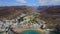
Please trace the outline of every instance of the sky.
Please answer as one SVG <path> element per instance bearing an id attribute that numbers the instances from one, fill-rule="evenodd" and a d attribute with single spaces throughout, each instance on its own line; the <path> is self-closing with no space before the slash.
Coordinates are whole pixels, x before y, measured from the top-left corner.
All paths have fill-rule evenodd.
<path id="1" fill-rule="evenodd" d="M 49 6 L 56 5 L 60 5 L 60 0 L 0 0 L 0 6 L 18 6 L 22 5 L 33 6 Z"/>

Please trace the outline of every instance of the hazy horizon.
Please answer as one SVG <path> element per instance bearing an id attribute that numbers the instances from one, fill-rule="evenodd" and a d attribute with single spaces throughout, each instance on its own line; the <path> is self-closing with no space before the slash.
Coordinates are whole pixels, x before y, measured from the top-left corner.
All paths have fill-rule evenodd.
<path id="1" fill-rule="evenodd" d="M 60 0 L 0 0 L 0 6 L 19 6 L 23 5 L 30 6 L 53 6 L 60 5 Z"/>

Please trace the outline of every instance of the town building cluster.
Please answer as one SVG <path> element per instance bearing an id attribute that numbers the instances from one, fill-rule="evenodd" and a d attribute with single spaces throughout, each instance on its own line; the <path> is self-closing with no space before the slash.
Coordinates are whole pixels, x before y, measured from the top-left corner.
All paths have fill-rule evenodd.
<path id="1" fill-rule="evenodd" d="M 10 20 L 6 20 L 0 21 L 0 32 L 3 32 L 3 30 L 5 34 L 6 30 L 8 32 L 10 31 L 9 28 L 17 28 L 15 29 L 22 28 L 26 29 L 30 28 L 31 30 L 31 28 L 36 29 L 41 29 L 42 27 L 42 29 L 46 27 L 46 23 L 45 25 L 46 22 L 42 20 L 40 20 L 40 19 L 35 17 L 36 14 L 32 14 L 26 15 L 27 14 L 23 14 L 19 16 L 15 19 Z M 3 21 L 4 21 L 4 22 L 3 23 Z M 7 34 L 8 34 L 9 33 L 7 33 Z"/>

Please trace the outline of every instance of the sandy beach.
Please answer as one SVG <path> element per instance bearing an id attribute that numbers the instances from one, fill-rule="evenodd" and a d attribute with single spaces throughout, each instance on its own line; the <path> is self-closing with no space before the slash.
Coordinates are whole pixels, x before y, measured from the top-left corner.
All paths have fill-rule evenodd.
<path id="1" fill-rule="evenodd" d="M 32 29 L 34 28 L 28 29 L 21 28 L 19 29 L 12 29 L 16 32 L 19 33 L 26 30 L 35 30 L 42 33 L 43 34 L 44 34 L 44 30 L 40 29 Z"/>

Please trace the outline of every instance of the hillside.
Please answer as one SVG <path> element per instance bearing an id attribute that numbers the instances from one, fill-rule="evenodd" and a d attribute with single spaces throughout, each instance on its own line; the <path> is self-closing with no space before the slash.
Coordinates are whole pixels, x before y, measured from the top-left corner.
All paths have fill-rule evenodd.
<path id="1" fill-rule="evenodd" d="M 45 8 L 47 7 L 41 7 L 39 8 L 38 6 L 39 10 L 37 10 L 33 8 L 30 6 L 11 6 L 9 7 L 0 7 L 0 20 L 4 19 L 8 19 L 9 20 L 14 19 L 18 16 L 19 16 L 24 13 L 24 14 L 37 13 L 39 11 L 43 12 L 38 16 L 37 17 L 47 22 L 47 28 L 55 28 L 56 26 L 56 25 L 60 24 L 60 6 L 52 6 Z"/>
<path id="2" fill-rule="evenodd" d="M 60 6 L 52 6 L 48 8 L 44 11 L 42 13 L 40 16 L 40 19 L 42 19 L 46 21 L 47 23 L 47 27 L 50 28 L 55 28 L 57 26 L 55 25 L 60 25 Z"/>
<path id="3" fill-rule="evenodd" d="M 8 6 L 4 7 L 0 7 L 0 19 L 13 19 L 20 15 L 20 14 L 24 14 L 22 13 L 27 14 L 28 14 L 37 12 L 38 11 L 29 6 L 14 6 L 6 7 Z"/>

